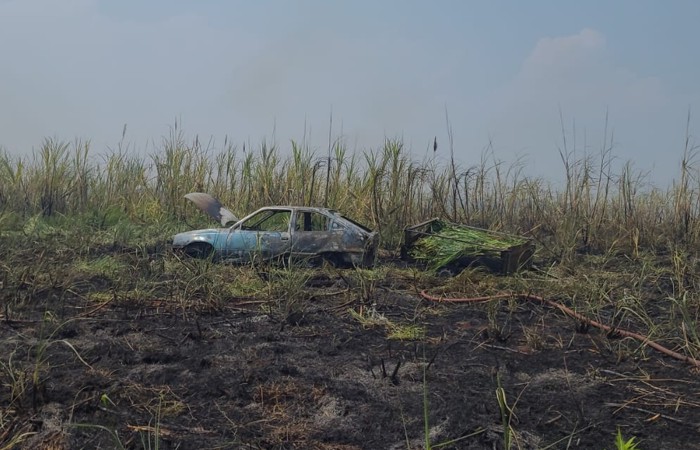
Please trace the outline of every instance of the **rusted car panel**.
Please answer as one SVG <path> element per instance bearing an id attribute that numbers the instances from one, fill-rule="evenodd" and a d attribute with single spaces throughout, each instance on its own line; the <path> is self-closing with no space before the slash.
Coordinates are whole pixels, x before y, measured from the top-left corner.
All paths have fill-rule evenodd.
<path id="1" fill-rule="evenodd" d="M 276 206 L 262 208 L 238 221 L 229 227 L 190 231 L 174 235 L 172 247 L 193 256 L 208 257 L 239 263 L 246 263 L 257 259 L 268 260 L 291 257 L 295 259 L 325 259 L 337 265 L 362 267 L 373 265 L 378 247 L 378 234 L 333 210 L 322 208 L 291 206 Z M 225 223 L 234 215 L 208 194 L 196 193 L 185 197 L 216 220 Z"/>

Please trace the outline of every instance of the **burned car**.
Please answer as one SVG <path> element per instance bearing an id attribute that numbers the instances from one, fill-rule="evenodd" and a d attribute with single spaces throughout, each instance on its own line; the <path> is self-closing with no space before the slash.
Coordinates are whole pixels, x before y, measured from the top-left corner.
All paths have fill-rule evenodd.
<path id="1" fill-rule="evenodd" d="M 224 228 L 203 229 L 179 233 L 173 237 L 172 248 L 191 256 L 203 258 L 207 257 L 238 263 L 291 259 L 312 261 L 325 260 L 335 265 L 367 267 L 374 264 L 379 238 L 377 233 L 331 209 L 312 207 L 290 206 L 278 206 L 264 207 L 239 220 L 215 198 L 205 193 L 192 193 L 184 196 L 199 208 L 221 223 Z"/>

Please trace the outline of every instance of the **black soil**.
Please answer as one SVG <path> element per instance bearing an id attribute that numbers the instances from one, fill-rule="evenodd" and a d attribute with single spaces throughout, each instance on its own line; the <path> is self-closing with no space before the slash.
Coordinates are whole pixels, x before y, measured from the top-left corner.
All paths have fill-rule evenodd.
<path id="1" fill-rule="evenodd" d="M 182 449 L 420 449 L 426 446 L 426 435 L 436 449 L 504 449 L 510 432 L 513 449 L 612 449 L 618 428 L 625 437 L 635 436 L 644 449 L 700 448 L 700 383 L 691 367 L 650 350 L 639 351 L 640 343 L 610 337 L 595 329 L 583 330 L 577 322 L 539 304 L 509 302 L 494 304 L 435 304 L 422 299 L 415 292 L 379 286 L 360 310 L 360 300 L 348 304 L 348 295 L 324 295 L 342 290 L 343 277 L 329 275 L 325 287 L 309 286 L 314 293 L 294 312 L 242 300 L 223 305 L 186 309 L 160 301 L 112 301 L 97 309 L 82 296 L 46 291 L 35 293 L 38 301 L 0 322 L 2 448 L 16 438 L 19 448 L 109 449 L 113 448 Z M 395 324 L 424 324 L 426 335 L 418 340 L 389 339 L 385 319 Z M 507 408 L 500 408 L 496 393 L 502 388 Z M 374 320 L 360 320 L 348 312 L 351 308 Z"/>

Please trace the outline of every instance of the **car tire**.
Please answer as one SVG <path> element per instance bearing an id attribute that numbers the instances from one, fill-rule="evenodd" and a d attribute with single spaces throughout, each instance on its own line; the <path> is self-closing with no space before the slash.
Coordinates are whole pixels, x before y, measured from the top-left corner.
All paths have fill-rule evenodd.
<path id="1" fill-rule="evenodd" d="M 210 244 L 202 243 L 194 243 L 186 246 L 185 249 L 185 254 L 191 257 L 201 259 L 205 259 L 210 258 L 213 254 L 213 248 Z"/>
<path id="2" fill-rule="evenodd" d="M 352 267 L 352 263 L 349 262 L 350 258 L 349 256 L 343 253 L 339 252 L 328 252 L 321 255 L 322 259 L 329 263 L 332 266 L 336 268 L 348 268 Z"/>

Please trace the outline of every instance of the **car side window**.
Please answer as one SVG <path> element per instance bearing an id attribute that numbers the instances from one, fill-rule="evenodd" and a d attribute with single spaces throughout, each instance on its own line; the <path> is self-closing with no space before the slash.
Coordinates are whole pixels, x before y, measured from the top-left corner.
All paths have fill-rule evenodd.
<path id="1" fill-rule="evenodd" d="M 328 231 L 330 220 L 327 216 L 317 212 L 304 211 L 299 213 L 297 218 L 296 229 L 297 231 L 318 232 Z"/>
<path id="2" fill-rule="evenodd" d="M 287 210 L 266 210 L 254 215 L 244 222 L 241 227 L 242 230 L 248 230 L 274 232 L 286 232 L 289 230 L 289 226 L 291 215 L 291 211 Z"/>

